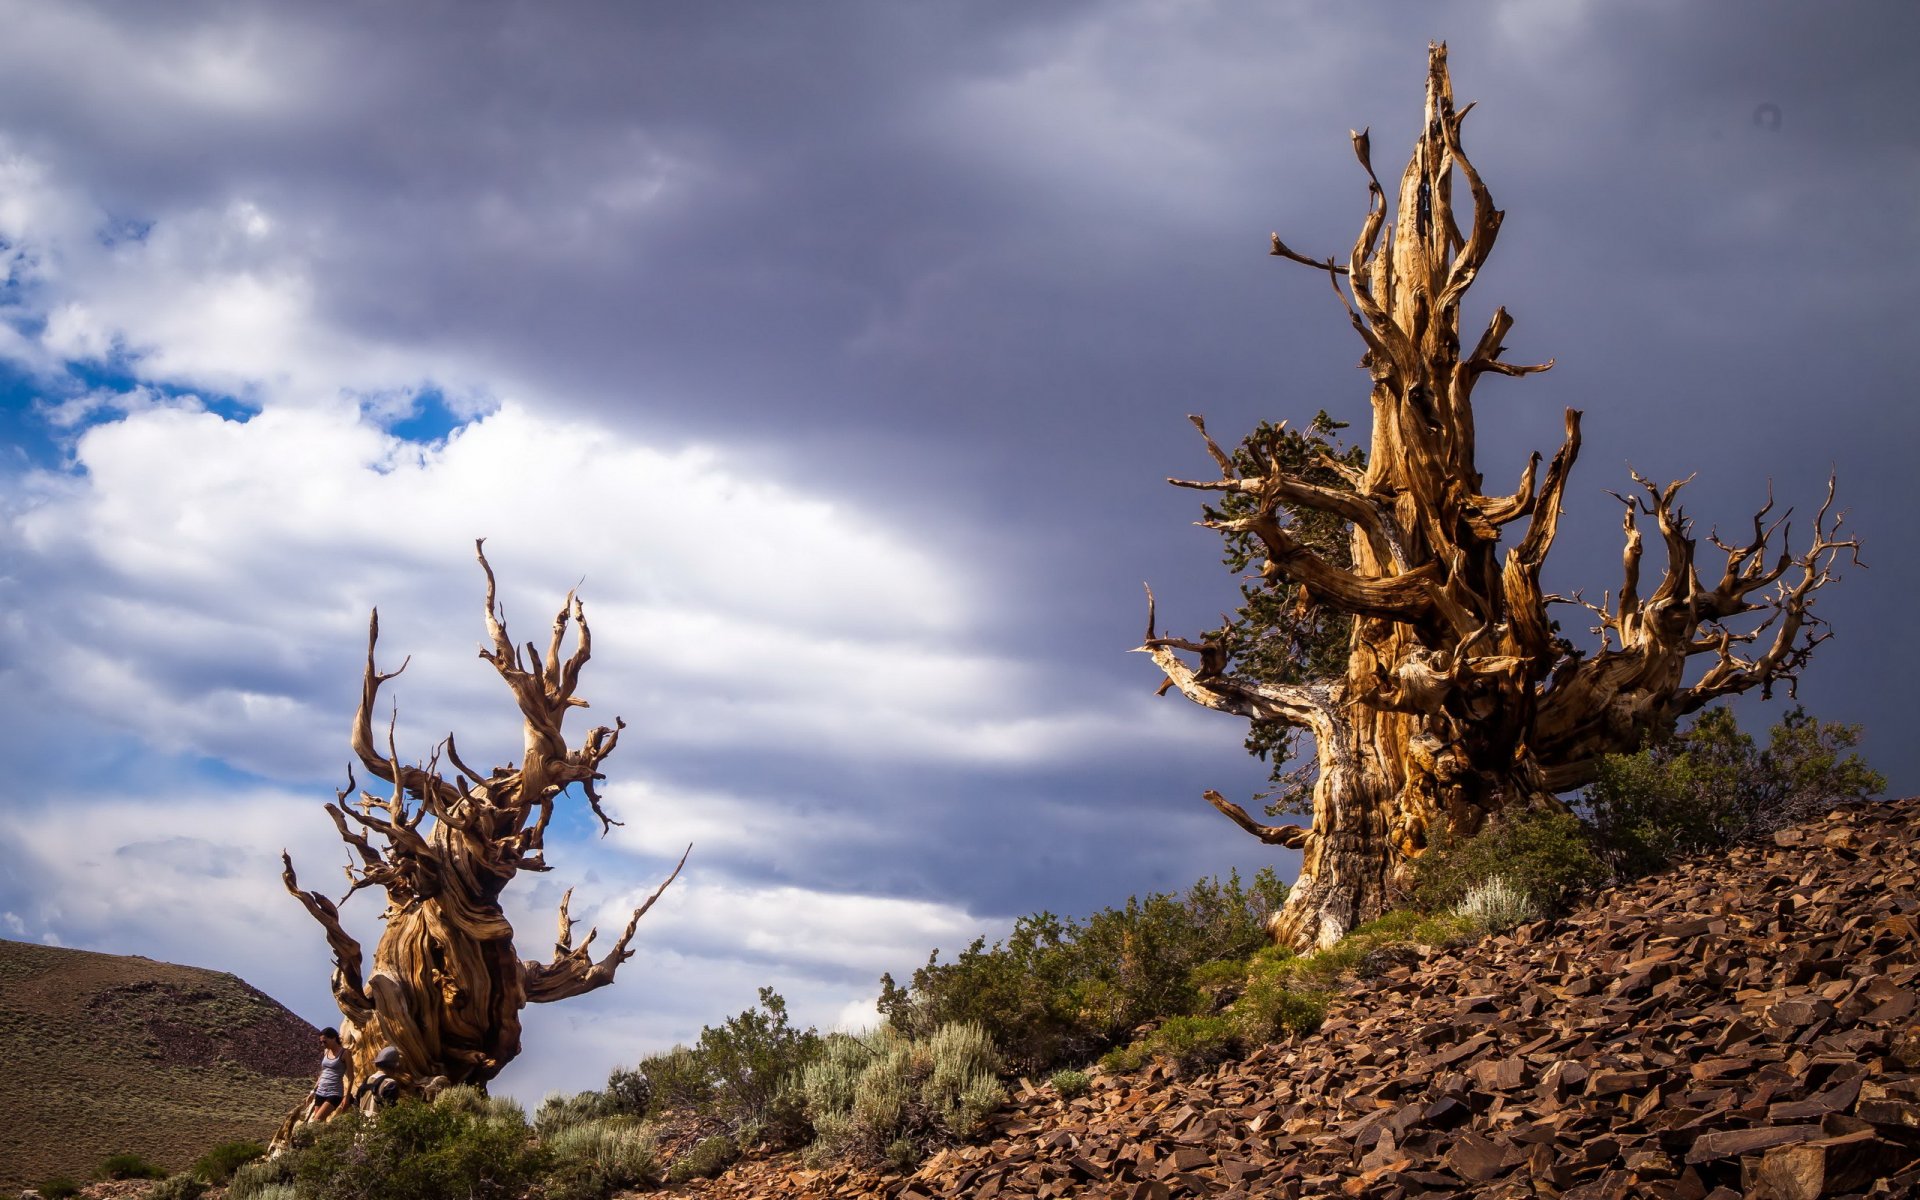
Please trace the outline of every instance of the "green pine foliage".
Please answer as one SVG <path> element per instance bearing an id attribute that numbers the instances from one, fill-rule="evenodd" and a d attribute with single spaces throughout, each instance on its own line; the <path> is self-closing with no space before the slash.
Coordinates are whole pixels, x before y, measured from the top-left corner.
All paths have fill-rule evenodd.
<path id="1" fill-rule="evenodd" d="M 1326 605 L 1303 604 L 1299 589 L 1278 590 L 1255 578 L 1241 584 L 1242 604 L 1224 626 L 1203 636 L 1224 646 L 1235 673 L 1273 683 L 1294 683 L 1341 676 L 1345 671 L 1353 618 Z M 1245 476 L 1267 475 L 1274 464 L 1290 475 L 1319 486 L 1342 491 L 1354 490 L 1344 474 L 1327 464 L 1330 459 L 1353 471 L 1365 468 L 1365 449 L 1340 445 L 1337 434 L 1348 426 L 1321 410 L 1303 431 L 1262 422 L 1228 456 Z M 1311 760 L 1303 767 L 1292 767 L 1301 731 L 1285 723 L 1253 722 L 1247 735 L 1246 749 L 1272 765 L 1268 815 L 1308 812 L 1316 769 Z M 1350 569 L 1352 561 L 1348 524 L 1336 514 L 1283 505 L 1290 535 L 1331 565 Z M 1222 530 L 1225 566 L 1240 576 L 1266 554 L 1253 533 Z M 1247 516 L 1256 504 L 1252 497 L 1234 493 L 1202 508 L 1208 521 Z"/>

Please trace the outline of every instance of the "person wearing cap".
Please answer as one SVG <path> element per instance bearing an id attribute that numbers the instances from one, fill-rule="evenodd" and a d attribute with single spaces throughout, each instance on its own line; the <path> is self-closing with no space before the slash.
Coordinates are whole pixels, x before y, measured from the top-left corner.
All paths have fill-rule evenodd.
<path id="1" fill-rule="evenodd" d="M 393 1046 L 389 1045 L 382 1048 L 373 1058 L 374 1072 L 355 1089 L 354 1100 L 363 1113 L 372 1115 L 394 1103 L 402 1093 L 402 1081 L 399 1076 L 405 1074 L 399 1051 Z"/>
<path id="2" fill-rule="evenodd" d="M 337 1029 L 329 1027 L 320 1032 L 323 1054 L 307 1120 L 316 1122 L 328 1120 L 344 1106 L 345 1092 L 343 1083 L 346 1057 Z"/>

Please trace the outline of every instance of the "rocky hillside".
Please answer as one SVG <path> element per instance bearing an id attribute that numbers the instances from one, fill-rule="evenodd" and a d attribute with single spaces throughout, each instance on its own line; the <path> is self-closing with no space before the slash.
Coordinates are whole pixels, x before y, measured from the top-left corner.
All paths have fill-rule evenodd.
<path id="1" fill-rule="evenodd" d="M 133 1152 L 169 1169 L 184 1167 L 211 1145 L 242 1138 L 265 1139 L 306 1089 L 318 1060 L 317 1030 L 233 975 L 153 961 L 0 940 L 0 1188 L 11 1189 L 62 1173 L 81 1180 L 110 1153 Z"/>
<path id="2" fill-rule="evenodd" d="M 908 1178 L 841 1167 L 812 1172 L 790 1160 L 750 1163 L 687 1191 L 714 1197 L 886 1196 L 898 1200 L 1086 1196 L 1158 1200 L 1190 1196 L 1702 1198 L 1920 1195 L 1920 838 L 1920 799 L 1845 810 L 1756 846 L 1605 894 L 1568 920 L 1533 924 L 1470 948 L 1411 956 L 1357 986 L 1317 1034 L 1266 1047 L 1245 1060 L 1185 1079 L 1158 1066 L 1134 1076 L 1096 1077 L 1091 1093 L 1065 1104 L 1048 1087 L 1025 1084 L 984 1142 L 941 1153 Z"/>

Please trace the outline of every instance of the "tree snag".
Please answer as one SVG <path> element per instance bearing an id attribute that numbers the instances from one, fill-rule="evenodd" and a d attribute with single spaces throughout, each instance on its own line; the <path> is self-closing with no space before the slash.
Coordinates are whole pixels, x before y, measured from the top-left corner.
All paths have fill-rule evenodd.
<path id="1" fill-rule="evenodd" d="M 1197 425 L 1221 477 L 1168 482 L 1217 496 L 1202 524 L 1222 532 L 1234 568 L 1259 563 L 1239 619 L 1196 641 L 1156 635 L 1150 590 L 1145 652 L 1189 700 L 1251 720 L 1255 749 L 1285 748 L 1296 731 L 1316 740 L 1310 828 L 1263 825 L 1214 792 L 1208 802 L 1264 842 L 1304 848 L 1301 875 L 1269 926 L 1276 940 L 1300 948 L 1327 944 L 1385 910 L 1390 891 L 1441 824 L 1469 835 L 1504 808 L 1561 805 L 1556 795 L 1590 783 L 1600 756 L 1627 751 L 1718 697 L 1784 682 L 1790 692 L 1813 649 L 1829 635 L 1811 608 L 1844 551 L 1857 566 L 1857 543 L 1833 508 L 1833 480 L 1798 552 L 1770 497 L 1743 540 L 1708 539 L 1725 560 L 1716 577 L 1696 563 L 1697 543 L 1676 499 L 1686 480 L 1661 487 L 1636 473 L 1624 504 L 1624 576 L 1618 592 L 1597 603 L 1542 593 L 1539 573 L 1557 532 L 1562 496 L 1580 445 L 1580 412 L 1566 410 L 1565 439 L 1541 477 L 1536 453 L 1511 495 L 1485 495 L 1475 461 L 1471 391 L 1482 375 L 1527 376 L 1553 364 L 1515 365 L 1500 358 L 1512 320 L 1502 307 L 1463 353 L 1459 305 L 1494 245 L 1503 215 L 1463 150 L 1443 44 L 1430 45 L 1424 126 L 1399 186 L 1394 224 L 1371 164 L 1368 133 L 1352 135 L 1368 184 L 1369 210 L 1346 263 L 1309 258 L 1273 237 L 1271 253 L 1325 272 L 1360 339 L 1371 384 L 1372 437 L 1366 453 L 1336 454 L 1326 435 L 1339 426 L 1321 415 L 1305 434 L 1265 425 L 1230 455 Z M 1548 613 L 1557 603 L 1592 613 L 1598 649 L 1576 649 Z M 1662 577 L 1650 590 L 1642 586 L 1642 519 L 1650 520 L 1664 552 Z M 1455 212 L 1455 170 L 1470 196 L 1470 212 Z M 1512 524 L 1520 535 L 1502 551 L 1502 530 Z"/>
<path id="2" fill-rule="evenodd" d="M 394 749 L 390 722 L 381 745 L 372 719 L 380 687 L 406 667 L 384 674 L 375 667 L 378 610 L 370 620 L 361 697 L 349 740 L 361 767 L 392 787 L 385 798 L 357 789 L 353 777 L 324 810 L 360 862 L 345 867 L 350 887 L 339 902 L 300 888 L 290 856 L 283 851 L 283 883 L 325 930 L 334 958 L 332 985 L 354 1078 L 365 1079 L 380 1048 L 396 1047 L 411 1077 L 483 1086 L 520 1052 L 520 1010 L 528 1003 L 560 1000 L 608 985 L 626 958 L 637 923 L 679 873 L 686 857 L 632 915 L 614 946 L 597 961 L 589 953 L 597 930 L 575 945 L 568 893 L 560 905 L 555 953 L 547 963 L 519 959 L 499 898 L 519 870 L 546 871 L 543 837 L 562 794 L 576 785 L 605 831 L 613 825 L 595 788 L 602 761 L 614 750 L 625 722 L 589 729 L 579 749 L 568 748 L 561 726 L 570 708 L 587 706 L 574 692 L 592 643 L 581 600 L 570 592 L 555 618 L 544 658 L 533 643 L 515 647 L 496 601 L 494 574 L 478 541 L 475 548 L 485 579 L 487 646 L 480 651 L 513 693 L 524 721 L 523 761 L 481 773 L 464 762 L 451 733 L 422 765 L 403 765 Z M 361 946 L 342 926 L 338 905 L 370 885 L 385 889 L 387 905 L 371 971 L 363 971 Z M 563 661 L 561 655 L 569 623 L 578 627 L 575 648 Z M 442 757 L 454 769 L 451 781 L 440 772 Z"/>

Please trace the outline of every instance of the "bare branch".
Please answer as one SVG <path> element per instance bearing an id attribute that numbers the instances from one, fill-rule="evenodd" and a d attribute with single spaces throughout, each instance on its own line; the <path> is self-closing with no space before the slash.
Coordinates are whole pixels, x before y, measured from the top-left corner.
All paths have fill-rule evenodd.
<path id="1" fill-rule="evenodd" d="M 1307 828 L 1295 825 L 1269 825 L 1254 821 L 1242 807 L 1227 800 L 1217 791 L 1209 789 L 1203 792 L 1203 797 L 1215 808 L 1243 829 L 1265 843 L 1296 849 L 1304 845 L 1309 833 Z"/>

